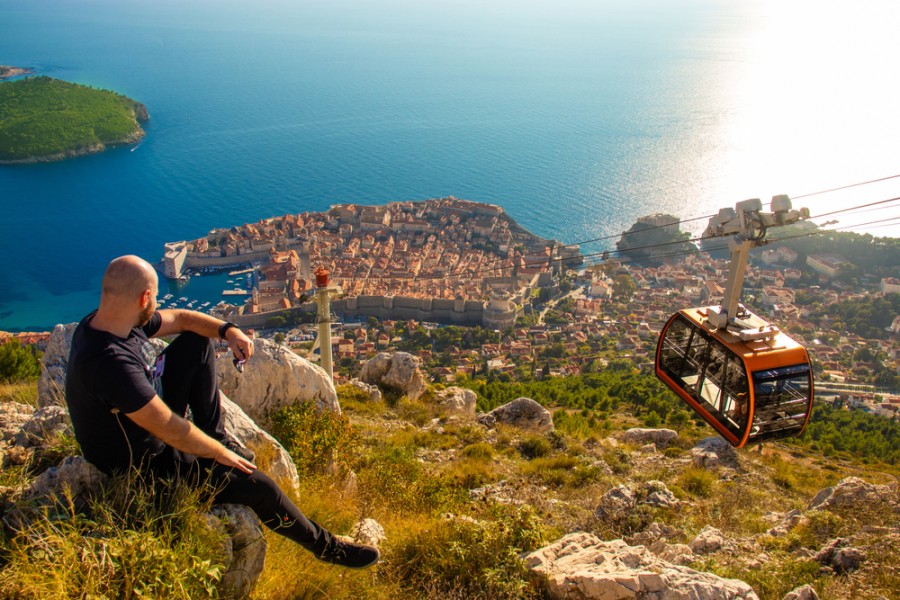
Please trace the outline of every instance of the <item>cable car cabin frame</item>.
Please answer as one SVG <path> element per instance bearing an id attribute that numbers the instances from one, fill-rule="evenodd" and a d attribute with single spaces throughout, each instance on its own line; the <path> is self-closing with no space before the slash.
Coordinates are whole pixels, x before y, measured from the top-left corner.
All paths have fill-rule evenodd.
<path id="1" fill-rule="evenodd" d="M 746 330 L 757 334 L 758 339 L 742 339 L 741 333 L 713 327 L 708 320 L 709 307 L 682 309 L 670 318 L 660 334 L 656 356 L 656 375 L 723 437 L 737 448 L 753 443 L 768 441 L 802 434 L 809 420 L 814 396 L 812 370 L 806 349 L 762 319 L 745 309 L 741 316 L 742 323 L 754 327 Z"/>

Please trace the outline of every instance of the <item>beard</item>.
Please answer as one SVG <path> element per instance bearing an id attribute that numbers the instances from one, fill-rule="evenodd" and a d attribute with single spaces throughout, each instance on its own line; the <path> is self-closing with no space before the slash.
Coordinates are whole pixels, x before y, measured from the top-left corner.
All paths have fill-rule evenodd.
<path id="1" fill-rule="evenodd" d="M 139 321 L 137 326 L 141 327 L 147 324 L 153 315 L 155 311 L 155 307 L 150 303 L 146 308 L 142 309 L 139 315 Z"/>

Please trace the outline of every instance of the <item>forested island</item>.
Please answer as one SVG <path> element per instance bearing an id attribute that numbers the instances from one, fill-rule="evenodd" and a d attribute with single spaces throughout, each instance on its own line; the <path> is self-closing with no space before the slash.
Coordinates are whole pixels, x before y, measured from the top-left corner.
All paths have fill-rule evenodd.
<path id="1" fill-rule="evenodd" d="M 148 120 L 147 108 L 141 103 L 114 92 L 40 76 L 0 83 L 0 164 L 47 162 L 100 152 L 110 145 L 134 143 L 145 135 L 139 123 Z"/>

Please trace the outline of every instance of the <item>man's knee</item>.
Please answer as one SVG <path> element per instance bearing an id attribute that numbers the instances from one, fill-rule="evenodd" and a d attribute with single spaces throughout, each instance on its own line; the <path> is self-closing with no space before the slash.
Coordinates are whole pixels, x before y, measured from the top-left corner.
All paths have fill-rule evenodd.
<path id="1" fill-rule="evenodd" d="M 168 355 L 175 355 L 212 356 L 214 349 L 213 341 L 211 339 L 193 332 L 186 331 L 179 334 L 175 340 L 166 348 L 165 353 Z"/>

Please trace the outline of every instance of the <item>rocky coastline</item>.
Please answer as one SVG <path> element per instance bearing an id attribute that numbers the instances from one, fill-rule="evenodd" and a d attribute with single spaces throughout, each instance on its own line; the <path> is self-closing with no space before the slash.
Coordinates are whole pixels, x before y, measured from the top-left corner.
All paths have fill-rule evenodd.
<path id="1" fill-rule="evenodd" d="M 138 126 L 136 130 L 129 136 L 120 140 L 104 143 L 93 144 L 82 148 L 68 150 L 64 152 L 56 153 L 48 155 L 31 157 L 21 159 L 7 160 L 0 160 L 0 165 L 20 165 L 46 163 L 55 162 L 100 153 L 112 147 L 135 144 L 143 139 L 146 134 L 142 127 Z M 147 112 L 145 106 L 143 111 Z"/>
<path id="2" fill-rule="evenodd" d="M 30 68 L 26 68 L 4 65 L 0 65 L 0 81 L 18 76 L 34 74 L 34 70 Z"/>

